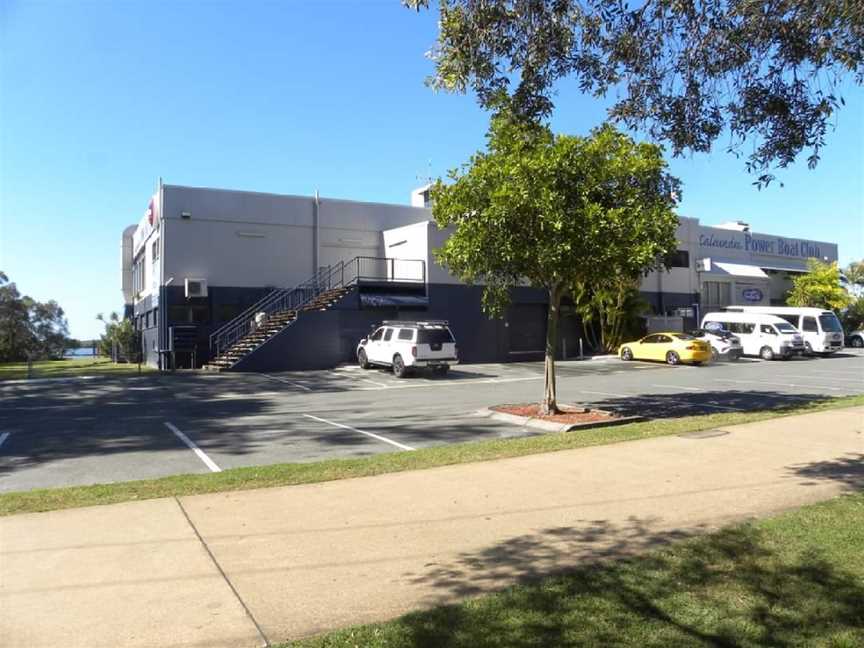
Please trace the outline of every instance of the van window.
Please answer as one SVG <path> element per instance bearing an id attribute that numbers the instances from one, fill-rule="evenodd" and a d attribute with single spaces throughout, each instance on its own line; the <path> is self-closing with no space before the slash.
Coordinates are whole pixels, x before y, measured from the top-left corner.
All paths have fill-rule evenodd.
<path id="1" fill-rule="evenodd" d="M 777 335 L 777 331 L 770 325 L 767 325 L 763 324 L 761 325 L 760 326 L 760 332 L 764 334 L 773 335 Z"/>
<path id="2" fill-rule="evenodd" d="M 383 334 L 384 329 L 383 328 L 379 328 L 371 335 L 369 339 L 373 341 L 375 341 L 380 340 Z"/>
<path id="3" fill-rule="evenodd" d="M 840 322 L 835 314 L 831 313 L 826 313 L 819 316 L 819 321 L 822 327 L 823 331 L 835 333 L 843 330 Z"/>
<path id="4" fill-rule="evenodd" d="M 789 314 L 778 314 L 779 317 L 783 319 L 790 324 L 796 327 L 800 324 L 798 323 L 799 315 Z"/>
<path id="5" fill-rule="evenodd" d="M 398 338 L 400 340 L 405 340 L 409 341 L 413 339 L 413 335 L 414 333 L 413 329 L 402 329 L 399 331 Z"/>
<path id="6" fill-rule="evenodd" d="M 389 341 L 392 337 L 393 333 L 393 329 L 391 328 L 387 328 L 384 334 L 383 340 L 386 341 L 384 342 Z"/>
<path id="7" fill-rule="evenodd" d="M 797 329 L 793 326 L 785 322 L 776 323 L 775 327 L 782 333 L 787 334 L 793 333 L 797 333 Z"/>
<path id="8" fill-rule="evenodd" d="M 807 332 L 818 332 L 817 324 L 815 318 L 810 316 L 805 316 L 802 321 L 802 331 Z"/>
<path id="9" fill-rule="evenodd" d="M 755 331 L 755 323 L 749 322 L 731 322 L 726 325 L 727 330 L 733 333 L 738 334 L 742 334 L 746 335 L 751 334 Z"/>
<path id="10" fill-rule="evenodd" d="M 716 321 L 706 321 L 704 324 L 704 329 L 711 332 L 725 330 L 729 330 L 723 323 Z"/>

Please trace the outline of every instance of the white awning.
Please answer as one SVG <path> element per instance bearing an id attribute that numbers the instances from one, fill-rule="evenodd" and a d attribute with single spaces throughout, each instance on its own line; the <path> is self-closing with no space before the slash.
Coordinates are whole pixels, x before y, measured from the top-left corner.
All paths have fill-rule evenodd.
<path id="1" fill-rule="evenodd" d="M 712 261 L 711 273 L 722 274 L 739 277 L 746 277 L 753 278 L 768 279 L 768 275 L 758 266 L 720 261 Z"/>

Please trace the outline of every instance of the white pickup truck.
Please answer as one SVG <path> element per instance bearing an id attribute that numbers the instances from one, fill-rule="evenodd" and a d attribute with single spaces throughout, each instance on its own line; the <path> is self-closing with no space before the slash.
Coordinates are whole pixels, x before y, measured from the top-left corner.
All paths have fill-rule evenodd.
<path id="1" fill-rule="evenodd" d="M 413 368 L 429 368 L 438 373 L 445 374 L 451 366 L 459 362 L 457 345 L 447 321 L 396 321 L 383 322 L 370 336 L 359 341 L 356 352 L 360 368 L 367 369 L 374 365 L 392 368 L 394 375 L 399 378 L 404 378 Z"/>

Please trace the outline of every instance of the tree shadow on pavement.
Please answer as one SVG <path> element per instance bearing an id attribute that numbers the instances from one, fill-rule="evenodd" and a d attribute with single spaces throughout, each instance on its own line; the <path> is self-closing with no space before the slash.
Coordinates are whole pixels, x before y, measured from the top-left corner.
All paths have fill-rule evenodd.
<path id="1" fill-rule="evenodd" d="M 507 577 L 523 584 L 461 605 L 450 605 L 408 615 L 397 621 L 393 645 L 423 647 L 492 647 L 524 648 L 546 646 L 766 646 L 853 645 L 864 636 L 864 580 L 828 561 L 817 547 L 791 554 L 758 528 L 742 526 L 691 539 L 643 556 L 611 561 L 602 559 L 668 542 L 687 533 L 651 533 L 649 523 L 632 519 L 624 528 L 599 520 L 580 528 L 551 529 L 462 556 L 452 564 L 438 566 L 423 577 L 415 577 L 450 598 L 479 593 L 498 578 Z M 588 566 L 540 578 L 568 547 L 574 549 L 570 564 L 590 555 L 593 559 Z M 597 551 L 578 551 L 579 545 L 597 545 Z"/>
<path id="2" fill-rule="evenodd" d="M 587 391 L 580 393 L 577 389 L 573 395 L 579 399 L 581 404 L 612 411 L 623 416 L 643 416 L 656 419 L 673 418 L 703 414 L 764 411 L 768 410 L 778 413 L 829 400 L 832 398 L 821 394 L 791 394 L 770 390 L 706 390 L 697 392 L 677 393 L 650 393 L 628 396 L 604 395 Z"/>
<path id="3" fill-rule="evenodd" d="M 808 485 L 827 480 L 840 482 L 854 489 L 864 489 L 864 453 L 848 454 L 834 459 L 790 466 L 788 470 L 793 474 L 806 479 L 803 483 Z"/>

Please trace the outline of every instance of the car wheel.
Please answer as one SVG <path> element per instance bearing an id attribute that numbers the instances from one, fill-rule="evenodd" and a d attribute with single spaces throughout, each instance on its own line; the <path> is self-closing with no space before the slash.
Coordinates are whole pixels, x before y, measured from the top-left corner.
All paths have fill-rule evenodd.
<path id="1" fill-rule="evenodd" d="M 693 360 L 692 365 L 696 366 L 700 366 L 702 365 L 702 361 L 694 361 Z"/>
<path id="2" fill-rule="evenodd" d="M 398 378 L 404 378 L 407 374 L 407 369 L 401 356 L 398 354 L 394 356 L 392 366 L 394 375 Z"/>
<path id="3" fill-rule="evenodd" d="M 851 340 L 851 346 L 855 348 L 864 348 L 864 338 L 858 336 L 854 336 Z"/>
<path id="4" fill-rule="evenodd" d="M 774 359 L 774 353 L 772 349 L 768 346 L 764 346 L 760 351 L 760 357 L 764 360 L 769 361 Z"/>
<path id="5" fill-rule="evenodd" d="M 365 350 L 361 349 L 358 354 L 358 363 L 361 368 L 365 370 L 369 370 L 370 366 L 367 355 Z"/>
<path id="6" fill-rule="evenodd" d="M 673 351 L 668 351 L 665 359 L 667 364 L 672 365 L 676 365 L 680 363 L 680 357 L 677 353 Z"/>
<path id="7" fill-rule="evenodd" d="M 632 350 L 628 347 L 624 347 L 621 352 L 621 359 L 625 361 L 629 361 L 633 360 L 633 355 Z"/>
<path id="8" fill-rule="evenodd" d="M 814 353 L 811 345 L 809 342 L 805 342 L 804 350 L 804 354 L 808 356 L 810 356 L 814 355 Z"/>

